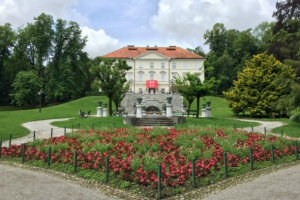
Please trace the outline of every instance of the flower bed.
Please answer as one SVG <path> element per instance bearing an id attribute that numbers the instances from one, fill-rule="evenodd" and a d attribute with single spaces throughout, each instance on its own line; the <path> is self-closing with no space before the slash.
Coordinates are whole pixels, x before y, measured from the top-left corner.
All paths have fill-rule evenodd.
<path id="1" fill-rule="evenodd" d="M 91 130 L 87 132 L 82 131 L 75 133 L 71 133 L 64 136 L 41 140 L 37 140 L 26 144 L 25 157 L 26 162 L 38 160 L 42 161 L 46 163 L 48 158 L 48 150 L 51 146 L 50 163 L 65 165 L 74 165 L 74 158 L 75 150 L 77 153 L 77 162 L 78 170 L 91 170 L 101 174 L 105 174 L 106 157 L 109 156 L 108 170 L 120 180 L 141 185 L 142 187 L 153 188 L 154 192 L 158 185 L 157 170 L 159 164 L 161 164 L 161 183 L 163 188 L 173 188 L 190 186 L 193 172 L 192 165 L 192 160 L 195 160 L 195 177 L 199 180 L 212 176 L 217 172 L 223 176 L 224 156 L 223 156 L 226 151 L 227 159 L 227 166 L 230 168 L 237 168 L 245 165 L 249 166 L 250 159 L 249 148 L 252 148 L 252 159 L 254 163 L 270 161 L 272 156 L 271 147 L 274 147 L 273 155 L 276 160 L 280 159 L 281 157 L 293 155 L 296 149 L 293 141 L 288 140 L 274 136 L 268 136 L 252 133 L 247 133 L 237 130 L 224 130 L 206 129 L 188 130 L 162 129 L 124 129 L 126 128 L 101 131 Z M 1 151 L 2 157 L 21 157 L 22 153 L 23 145 L 12 145 L 10 148 L 2 147 Z"/>

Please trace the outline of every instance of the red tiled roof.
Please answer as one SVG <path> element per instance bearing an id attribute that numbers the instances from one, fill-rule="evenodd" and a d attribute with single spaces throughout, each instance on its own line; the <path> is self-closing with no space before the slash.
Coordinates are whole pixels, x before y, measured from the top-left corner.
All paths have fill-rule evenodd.
<path id="1" fill-rule="evenodd" d="M 150 51 L 153 51 L 163 55 L 170 58 L 184 58 L 182 59 L 190 58 L 203 59 L 205 58 L 194 53 L 184 49 L 180 47 L 173 46 L 167 47 L 141 47 L 127 46 L 102 56 L 102 57 L 111 58 L 119 58 L 123 59 L 130 58 L 134 58 Z"/>

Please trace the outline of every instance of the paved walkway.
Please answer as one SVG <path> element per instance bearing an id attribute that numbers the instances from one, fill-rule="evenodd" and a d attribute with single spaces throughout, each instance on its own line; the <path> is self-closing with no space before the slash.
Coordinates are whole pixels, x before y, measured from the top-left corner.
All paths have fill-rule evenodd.
<path id="1" fill-rule="evenodd" d="M 56 119 L 44 120 L 28 122 L 21 125 L 23 126 L 29 130 L 30 132 L 29 134 L 23 137 L 17 138 L 18 139 L 13 139 L 11 143 L 19 145 L 26 142 L 33 141 L 33 132 L 36 131 L 35 139 L 51 138 L 51 128 L 53 128 L 53 137 L 60 136 L 64 134 L 64 128 L 60 128 L 55 126 L 52 126 L 51 123 L 55 121 L 64 121 L 70 119 L 68 118 L 64 118 L 62 119 Z M 9 144 L 9 142 L 8 141 L 4 141 L 3 144 L 3 146 L 8 146 Z M 71 129 L 66 129 L 66 132 L 71 132 Z"/>
<path id="2" fill-rule="evenodd" d="M 275 200 L 293 200 L 300 199 L 300 164 L 268 174 L 262 175 L 249 182 L 243 183 L 226 189 L 219 192 L 215 194 L 212 194 L 203 199 L 208 200 L 268 200 L 266 199 Z"/>
<path id="3" fill-rule="evenodd" d="M 92 200 L 112 200 L 113 198 L 106 196 L 95 191 L 81 186 L 67 181 L 59 178 L 48 175 L 41 172 L 35 172 L 31 170 L 15 167 L 0 164 L 0 175 L 1 179 L 0 184 L 0 200 L 22 200 L 26 199 L 31 200 L 66 200 L 70 199 L 75 200 L 81 200 L 85 199 Z"/>
<path id="4" fill-rule="evenodd" d="M 266 133 L 268 134 L 272 133 L 272 129 L 285 125 L 285 123 L 278 121 L 265 121 L 255 120 L 241 119 L 237 119 L 240 121 L 252 122 L 256 122 L 260 124 L 259 126 L 255 126 L 253 129 L 254 132 L 257 132 L 264 133 L 264 129 L 266 128 Z M 248 128 L 243 128 L 243 130 L 245 130 L 249 132 L 252 131 L 252 127 L 246 127 Z"/>

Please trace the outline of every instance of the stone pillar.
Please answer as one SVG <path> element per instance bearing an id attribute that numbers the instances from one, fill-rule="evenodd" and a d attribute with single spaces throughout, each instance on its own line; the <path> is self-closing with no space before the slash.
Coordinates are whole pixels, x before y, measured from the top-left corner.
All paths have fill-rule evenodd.
<path id="1" fill-rule="evenodd" d="M 206 108 L 202 108 L 202 116 L 203 118 L 207 117 L 206 110 Z"/>
<path id="2" fill-rule="evenodd" d="M 103 117 L 107 117 L 107 108 L 103 108 Z"/>
<path id="3" fill-rule="evenodd" d="M 206 117 L 211 117 L 211 109 L 212 108 L 208 107 L 206 109 Z"/>
<path id="4" fill-rule="evenodd" d="M 163 117 L 164 116 L 166 115 L 166 111 L 164 109 L 162 112 Z"/>
<path id="5" fill-rule="evenodd" d="M 97 107 L 97 113 L 96 117 L 102 117 L 102 107 Z"/>
<path id="6" fill-rule="evenodd" d="M 166 109 L 166 117 L 172 117 L 172 105 L 171 104 L 167 104 Z"/>
<path id="7" fill-rule="evenodd" d="M 136 118 L 142 118 L 142 106 L 140 105 L 136 105 Z"/>

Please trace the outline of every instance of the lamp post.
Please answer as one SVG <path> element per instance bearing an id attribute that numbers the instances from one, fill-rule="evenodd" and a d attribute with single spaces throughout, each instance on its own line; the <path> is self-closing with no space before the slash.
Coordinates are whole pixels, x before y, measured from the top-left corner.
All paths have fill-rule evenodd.
<path id="1" fill-rule="evenodd" d="M 44 93 L 43 89 L 41 89 L 38 93 L 38 94 L 40 97 L 40 104 L 39 111 L 41 114 L 42 106 L 42 96 Z"/>

